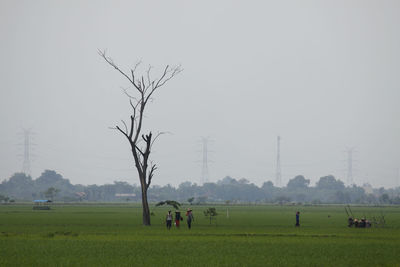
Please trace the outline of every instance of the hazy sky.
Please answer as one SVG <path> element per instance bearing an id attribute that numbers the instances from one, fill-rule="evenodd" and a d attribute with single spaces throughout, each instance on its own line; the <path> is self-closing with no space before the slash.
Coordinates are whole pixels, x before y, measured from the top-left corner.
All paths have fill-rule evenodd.
<path id="1" fill-rule="evenodd" d="M 301 173 L 313 183 L 322 176 L 331 174 L 346 182 L 346 148 L 354 147 L 354 181 L 358 184 L 368 182 L 375 186 L 398 186 L 400 162 L 400 1 L 374 0 L 288 1 L 190 1 L 186 0 L 152 1 L 27 1 L 1 0 L 0 8 L 0 182 L 22 168 L 23 141 L 22 128 L 32 128 L 34 146 L 31 166 L 33 179 L 46 169 L 56 170 L 73 183 L 102 184 L 119 180 L 138 183 L 127 142 L 119 133 L 108 128 L 129 117 L 129 103 L 121 88 L 128 86 L 127 82 L 99 57 L 97 49 L 107 49 L 109 55 L 123 68 L 128 69 L 141 59 L 145 68 L 149 63 L 160 71 L 166 64 L 182 64 L 184 71 L 159 91 L 149 107 L 145 123 L 146 130 L 173 132 L 160 138 L 154 149 L 153 159 L 160 166 L 153 183 L 177 185 L 186 180 L 199 183 L 201 172 L 201 136 L 208 136 L 213 140 L 209 145 L 211 162 L 209 166 L 210 180 L 215 181 L 229 175 L 235 178 L 245 178 L 259 185 L 268 180 L 275 182 L 276 138 L 281 135 L 281 158 L 283 183 Z"/>

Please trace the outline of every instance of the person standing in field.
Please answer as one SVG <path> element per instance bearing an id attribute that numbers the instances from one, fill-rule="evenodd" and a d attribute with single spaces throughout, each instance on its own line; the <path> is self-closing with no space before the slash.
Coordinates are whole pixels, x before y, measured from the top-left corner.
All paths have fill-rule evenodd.
<path id="1" fill-rule="evenodd" d="M 175 224 L 177 228 L 179 228 L 180 222 L 181 218 L 182 220 L 181 214 L 179 210 L 176 210 L 175 213 Z"/>
<path id="2" fill-rule="evenodd" d="M 299 221 L 300 212 L 298 210 L 296 213 L 296 224 L 295 225 L 296 227 L 300 226 Z"/>
<path id="3" fill-rule="evenodd" d="M 186 213 L 187 219 L 188 228 L 191 229 L 191 224 L 193 220 L 194 222 L 194 217 L 192 213 L 192 211 L 189 207 Z"/>
<path id="4" fill-rule="evenodd" d="M 167 215 L 166 216 L 166 222 L 167 228 L 169 231 L 172 225 L 172 215 L 171 211 L 168 211 Z"/>

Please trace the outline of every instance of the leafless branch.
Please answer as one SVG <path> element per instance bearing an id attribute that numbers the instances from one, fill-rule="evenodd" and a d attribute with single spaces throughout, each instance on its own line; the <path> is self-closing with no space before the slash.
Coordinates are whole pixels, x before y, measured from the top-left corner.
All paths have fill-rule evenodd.
<path id="1" fill-rule="evenodd" d="M 101 57 L 103 57 L 103 58 L 107 63 L 113 67 L 125 77 L 133 84 L 134 82 L 131 78 L 122 71 L 113 61 L 111 57 L 106 56 L 106 52 L 105 50 L 103 51 L 99 50 L 98 52 Z"/>
<path id="2" fill-rule="evenodd" d="M 150 74 L 152 67 L 150 64 L 149 66 L 146 73 L 147 73 L 147 83 L 148 81 L 147 87 L 151 87 L 152 82 L 151 81 Z"/>
<path id="3" fill-rule="evenodd" d="M 125 129 L 125 133 L 128 134 L 128 129 L 127 125 L 124 120 L 121 120 L 124 125 Z"/>
<path id="4" fill-rule="evenodd" d="M 150 145 L 150 147 L 152 147 L 154 143 L 158 138 L 160 136 L 164 134 L 171 134 L 173 133 L 169 132 L 164 131 L 166 132 L 161 132 L 157 133 L 157 134 L 152 141 Z"/>
<path id="5" fill-rule="evenodd" d="M 135 144 L 135 149 L 136 149 L 141 153 L 139 154 L 144 155 L 144 152 L 136 145 Z"/>
<path id="6" fill-rule="evenodd" d="M 138 66 L 142 64 L 142 61 L 140 60 L 136 63 L 135 64 L 135 65 L 133 69 L 131 69 L 131 72 L 135 73 L 138 67 Z"/>
<path id="7" fill-rule="evenodd" d="M 156 87 L 160 87 L 164 85 L 164 84 L 170 80 L 175 76 L 180 73 L 183 69 L 182 70 L 181 65 L 179 65 L 171 69 L 171 67 L 170 69 L 168 64 L 164 71 L 164 73 L 160 79 L 159 80 Z"/>
<path id="8" fill-rule="evenodd" d="M 137 98 L 133 96 L 129 93 L 127 88 L 122 88 L 121 86 L 121 88 L 126 96 L 128 96 L 129 99 L 133 99 L 137 101 Z"/>
<path id="9" fill-rule="evenodd" d="M 148 177 L 148 181 L 146 185 L 148 189 L 150 185 L 151 184 L 152 178 L 154 174 L 155 170 L 157 170 L 157 167 L 155 163 L 154 165 L 151 161 L 151 167 Z"/>
<path id="10" fill-rule="evenodd" d="M 167 65 L 164 70 L 163 74 L 161 76 L 157 81 L 158 82 L 153 81 L 152 88 L 150 92 L 148 93 L 144 102 L 147 103 L 148 101 L 151 97 L 154 92 L 160 87 L 161 87 L 167 82 L 182 71 L 181 67 L 179 64 L 178 66 L 171 69 L 169 65 Z"/>
<path id="11" fill-rule="evenodd" d="M 117 126 L 116 125 L 116 129 L 119 131 L 125 136 L 129 139 L 128 135 L 122 130 Z"/>

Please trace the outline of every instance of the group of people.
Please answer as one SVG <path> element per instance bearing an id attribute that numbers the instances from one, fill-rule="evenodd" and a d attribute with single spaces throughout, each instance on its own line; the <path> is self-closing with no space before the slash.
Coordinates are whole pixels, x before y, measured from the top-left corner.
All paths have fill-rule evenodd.
<path id="1" fill-rule="evenodd" d="M 368 220 L 364 218 L 359 219 L 355 218 L 353 220 L 353 217 L 349 217 L 348 220 L 348 227 L 352 227 L 354 224 L 354 227 L 359 228 L 367 228 L 371 227 L 371 222 Z"/>
<path id="2" fill-rule="evenodd" d="M 187 224 L 189 229 L 191 229 L 191 225 L 194 220 L 194 215 L 193 217 L 192 209 L 188 208 L 186 214 L 187 219 L 186 217 Z M 173 216 L 173 215 L 170 209 L 166 216 L 166 225 L 168 230 L 170 230 L 172 226 Z M 176 209 L 175 214 L 175 225 L 178 229 L 180 225 L 180 221 L 183 221 L 183 218 L 180 211 Z"/>

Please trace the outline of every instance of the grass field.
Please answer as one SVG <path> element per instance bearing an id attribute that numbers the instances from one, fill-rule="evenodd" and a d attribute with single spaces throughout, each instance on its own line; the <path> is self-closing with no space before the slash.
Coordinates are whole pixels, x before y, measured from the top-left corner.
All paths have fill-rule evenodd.
<path id="1" fill-rule="evenodd" d="M 346 217 L 343 206 L 215 206 L 219 214 L 211 226 L 202 213 L 207 207 L 193 206 L 193 212 L 195 219 L 192 230 L 188 230 L 184 223 L 180 229 L 173 228 L 169 231 L 165 228 L 164 221 L 167 208 L 153 207 L 152 227 L 141 227 L 141 209 L 139 205 L 118 204 L 120 205 L 56 205 L 49 211 L 35 210 L 29 205 L 0 205 L 0 266 L 363 266 L 400 266 L 400 207 L 353 207 L 353 211 L 357 217 L 385 214 L 386 224 L 384 228 L 355 229 L 346 227 Z M 301 211 L 300 228 L 294 227 L 296 210 Z"/>

